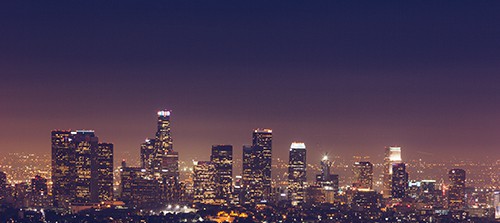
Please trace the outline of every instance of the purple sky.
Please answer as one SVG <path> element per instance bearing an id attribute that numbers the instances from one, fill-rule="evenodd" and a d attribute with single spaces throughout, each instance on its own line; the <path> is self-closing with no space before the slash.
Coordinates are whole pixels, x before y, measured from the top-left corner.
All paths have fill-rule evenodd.
<path id="1" fill-rule="evenodd" d="M 138 153 L 140 144 L 145 138 L 155 136 L 156 110 L 165 108 L 172 109 L 174 148 L 179 151 L 182 160 L 208 159 L 211 144 L 233 144 L 239 157 L 241 145 L 250 143 L 252 128 L 265 127 L 274 129 L 274 156 L 286 159 L 289 145 L 294 140 L 304 141 L 309 149 L 309 162 L 316 162 L 323 152 L 342 156 L 369 155 L 373 161 L 381 161 L 384 145 L 403 145 L 403 158 L 447 159 L 451 158 L 500 158 L 500 2 L 457 2 L 446 4 L 432 1 L 420 3 L 355 1 L 315 2 L 242 2 L 185 1 L 167 2 L 111 1 L 33 2 L 0 3 L 0 152 L 28 151 L 50 153 L 50 130 L 55 129 L 94 129 L 101 140 L 115 143 L 117 159 L 125 152 Z"/>

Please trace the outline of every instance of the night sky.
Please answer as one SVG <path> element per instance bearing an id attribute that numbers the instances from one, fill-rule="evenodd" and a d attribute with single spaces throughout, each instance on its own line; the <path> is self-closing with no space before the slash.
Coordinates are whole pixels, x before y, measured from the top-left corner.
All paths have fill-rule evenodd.
<path id="1" fill-rule="evenodd" d="M 288 148 L 293 140 L 303 141 L 308 145 L 308 162 L 317 162 L 324 151 L 349 158 L 354 155 L 369 155 L 374 163 L 381 161 L 385 145 L 399 145 L 403 147 L 403 160 L 421 157 L 428 160 L 496 158 L 500 157 L 500 1 L 419 1 L 412 3 L 405 1 L 250 1 L 243 3 L 238 1 L 1 1 L 0 9 L 0 152 L 25 151 L 50 154 L 50 130 L 55 129 L 94 129 L 101 140 L 115 143 L 115 158 L 120 159 L 125 152 L 139 155 L 139 146 L 146 137 L 153 137 L 156 129 L 156 111 L 165 108 L 173 110 L 172 123 L 175 150 L 180 151 L 180 160 L 207 159 L 212 144 L 232 144 L 239 158 L 242 144 L 250 144 L 252 128 L 265 127 L 274 129 L 273 156 L 288 160 Z"/>

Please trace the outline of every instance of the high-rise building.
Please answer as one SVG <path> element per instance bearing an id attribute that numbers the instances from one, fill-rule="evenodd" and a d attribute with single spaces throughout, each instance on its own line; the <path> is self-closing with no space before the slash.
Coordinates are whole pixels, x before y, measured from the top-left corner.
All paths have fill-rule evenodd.
<path id="1" fill-rule="evenodd" d="M 392 169 L 392 180 L 391 178 L 392 186 L 391 188 L 392 198 L 397 198 L 401 199 L 406 197 L 406 194 L 408 186 L 408 174 L 406 171 L 406 167 L 405 163 L 395 163 L 397 164 L 393 164 Z"/>
<path id="2" fill-rule="evenodd" d="M 30 207 L 38 208 L 42 208 L 47 207 L 49 206 L 48 201 L 49 201 L 48 192 L 47 179 L 44 178 L 38 175 L 31 179 L 30 204 Z"/>
<path id="3" fill-rule="evenodd" d="M 194 172 L 193 179 L 193 187 L 194 189 L 193 202 L 195 205 L 206 204 L 216 204 L 216 186 L 215 181 L 216 171 L 215 166 L 212 162 L 206 161 L 199 161 L 194 163 L 193 174 Z"/>
<path id="4" fill-rule="evenodd" d="M 98 139 L 93 130 L 86 130 L 66 131 L 54 130 L 51 135 L 52 147 L 52 180 L 53 184 L 52 188 L 55 207 L 66 208 L 70 205 L 77 205 L 95 203 L 112 200 L 113 168 L 113 145 L 108 143 L 99 144 Z"/>
<path id="5" fill-rule="evenodd" d="M 141 168 L 145 169 L 149 172 L 151 172 L 152 171 L 155 147 L 155 139 L 146 139 L 144 143 L 142 143 L 140 148 L 141 162 Z"/>
<path id="6" fill-rule="evenodd" d="M 214 164 L 216 172 L 215 178 L 216 196 L 216 202 L 222 204 L 229 204 L 231 200 L 232 190 L 233 176 L 233 147 L 230 145 L 213 145 L 212 148 L 210 160 Z"/>
<path id="7" fill-rule="evenodd" d="M 51 175 L 53 184 L 52 187 L 52 191 L 54 203 L 54 207 L 64 208 L 68 207 L 74 196 L 74 187 L 76 175 L 75 160 L 75 149 L 72 136 L 71 131 L 59 130 L 55 130 L 51 132 L 52 155 L 51 162 L 51 169 L 52 173 Z"/>
<path id="8" fill-rule="evenodd" d="M 162 110 L 157 112 L 157 130 L 154 142 L 154 149 L 151 161 L 151 169 L 152 177 L 156 179 L 161 183 L 162 187 L 161 197 L 164 202 L 177 202 L 180 196 L 179 173 L 179 153 L 173 150 L 173 140 L 171 134 L 171 110 Z"/>
<path id="9" fill-rule="evenodd" d="M 462 169 L 451 169 L 448 174 L 450 182 L 448 194 L 448 200 L 449 208 L 455 210 L 464 208 L 465 200 L 465 189 L 466 171 Z"/>
<path id="10" fill-rule="evenodd" d="M 260 176 L 258 179 L 254 174 L 254 169 L 255 165 L 256 155 L 252 146 L 245 145 L 247 146 L 243 146 L 242 181 L 243 192 L 242 199 L 242 203 L 247 205 L 254 204 L 261 200 L 262 196 L 260 186 L 259 182 Z"/>
<path id="11" fill-rule="evenodd" d="M 171 120 L 170 122 L 171 110 L 163 110 L 157 112 L 157 130 L 155 138 L 154 153 L 152 163 L 153 169 L 152 167 L 154 173 L 161 173 L 163 168 L 162 165 L 163 161 L 163 157 L 166 156 L 168 151 L 173 151 L 173 141 L 171 135 Z"/>
<path id="12" fill-rule="evenodd" d="M 125 162 L 122 162 L 122 166 L 120 172 L 121 184 L 120 182 L 121 192 L 120 199 L 130 206 L 143 208 L 144 207 L 155 208 L 161 206 L 161 196 L 157 196 L 160 194 L 161 190 L 160 184 L 158 180 L 150 178 L 150 174 L 146 170 L 139 167 L 128 167 Z"/>
<path id="13" fill-rule="evenodd" d="M 306 169 L 307 165 L 306 160 L 306 147 L 304 143 L 300 142 L 292 142 L 289 153 L 288 181 L 288 188 L 289 198 L 293 206 L 300 205 L 304 203 L 305 199 L 305 194 L 304 185 L 307 181 L 306 174 Z"/>
<path id="14" fill-rule="evenodd" d="M 113 201 L 113 166 L 114 168 L 113 159 L 113 143 L 99 143 L 97 152 L 95 158 L 96 161 L 94 165 L 97 169 L 97 186 L 98 202 L 109 201 Z"/>
<path id="15" fill-rule="evenodd" d="M 353 166 L 353 171 L 355 180 L 353 184 L 353 186 L 357 188 L 368 189 L 373 189 L 373 164 L 369 162 L 365 161 L 366 162 L 355 162 Z"/>
<path id="16" fill-rule="evenodd" d="M 272 184 L 271 186 L 272 178 L 271 172 L 272 168 L 272 129 L 259 129 L 254 129 L 253 134 L 252 146 L 256 156 L 254 162 L 254 171 L 253 173 L 260 182 L 262 186 L 262 198 L 260 202 L 267 202 L 271 196 L 271 192 Z"/>
<path id="17" fill-rule="evenodd" d="M 79 204 L 98 203 L 98 194 L 97 181 L 98 173 L 95 168 L 94 162 L 96 153 L 98 148 L 98 139 L 93 130 L 79 130 L 71 132 L 74 145 L 75 145 L 75 166 L 76 170 L 75 189 L 75 194 L 74 203 Z"/>
<path id="18" fill-rule="evenodd" d="M 7 187 L 7 176 L 4 172 L 0 171 L 0 201 L 4 200 L 6 198 L 7 194 L 6 195 Z"/>
<path id="19" fill-rule="evenodd" d="M 339 189 L 339 176 L 336 174 L 331 174 L 330 170 L 332 165 L 332 163 L 329 159 L 327 155 L 324 155 L 320 163 L 321 167 L 321 173 L 317 175 L 316 176 L 316 184 L 322 187 L 323 192 L 325 196 L 325 202 L 329 203 L 333 203 L 335 198 L 335 195 L 338 193 Z"/>
<path id="20" fill-rule="evenodd" d="M 392 195 L 391 189 L 392 187 L 392 170 L 393 164 L 401 163 L 402 162 L 401 153 L 401 147 L 395 146 L 390 146 L 385 148 L 384 166 L 383 175 L 383 197 L 386 198 L 390 198 Z"/>
<path id="21" fill-rule="evenodd" d="M 380 194 L 373 190 L 362 188 L 357 189 L 359 190 L 354 191 L 354 194 L 352 198 L 352 210 L 359 212 L 359 217 L 363 220 L 358 222 L 372 222 L 370 221 L 379 217 L 380 211 L 380 205 L 379 198 Z"/>

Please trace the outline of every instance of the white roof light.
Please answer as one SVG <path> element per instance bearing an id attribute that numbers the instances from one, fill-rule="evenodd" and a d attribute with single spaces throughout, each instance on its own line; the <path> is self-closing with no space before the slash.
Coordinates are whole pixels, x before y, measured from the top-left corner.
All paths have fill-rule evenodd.
<path id="1" fill-rule="evenodd" d="M 290 148 L 293 149 L 306 149 L 305 143 L 299 142 L 294 142 L 292 143 Z"/>

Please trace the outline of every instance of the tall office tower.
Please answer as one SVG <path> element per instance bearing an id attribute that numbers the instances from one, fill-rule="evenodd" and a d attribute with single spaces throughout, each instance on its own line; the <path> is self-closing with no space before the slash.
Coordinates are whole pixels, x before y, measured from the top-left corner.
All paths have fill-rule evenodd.
<path id="1" fill-rule="evenodd" d="M 75 149 L 75 167 L 76 171 L 75 186 L 75 198 L 74 203 L 81 204 L 93 203 L 98 202 L 98 198 L 97 181 L 98 173 L 95 168 L 94 161 L 96 157 L 96 153 L 98 148 L 98 139 L 95 135 L 93 130 L 76 130 L 78 131 L 71 132 Z"/>
<path id="2" fill-rule="evenodd" d="M 373 164 L 369 162 L 355 162 L 353 166 L 353 174 L 354 172 L 355 181 L 352 185 L 357 188 L 368 189 L 372 189 L 373 187 Z"/>
<path id="3" fill-rule="evenodd" d="M 31 179 L 30 204 L 30 207 L 39 208 L 45 208 L 49 206 L 48 201 L 49 201 L 48 196 L 48 192 L 47 179 L 44 178 L 38 175 Z"/>
<path id="4" fill-rule="evenodd" d="M 397 164 L 393 164 L 392 171 L 392 189 L 391 187 L 392 198 L 397 198 L 401 199 L 406 197 L 406 193 L 408 186 L 408 174 L 406 171 L 406 167 L 405 163 L 395 163 Z"/>
<path id="5" fill-rule="evenodd" d="M 448 174 L 450 182 L 448 196 L 448 200 L 449 208 L 453 210 L 461 209 L 464 208 L 465 200 L 465 186 L 466 174 L 465 170 L 461 169 L 451 169 Z"/>
<path id="6" fill-rule="evenodd" d="M 152 162 L 153 170 L 154 173 L 162 173 L 162 166 L 163 158 L 167 153 L 169 151 L 173 151 L 173 141 L 171 135 L 171 126 L 170 128 L 171 120 L 170 122 L 171 110 L 164 110 L 156 112 L 158 116 L 157 125 L 157 130 L 155 138 L 154 154 Z"/>
<path id="7" fill-rule="evenodd" d="M 52 174 L 51 175 L 53 184 L 52 187 L 52 191 L 54 203 L 54 207 L 64 208 L 69 206 L 70 202 L 73 202 L 74 188 L 74 181 L 76 177 L 75 158 L 75 150 L 71 133 L 71 131 L 57 130 L 51 131 L 52 156 L 51 160 L 52 170 L 51 168 Z"/>
<path id="8" fill-rule="evenodd" d="M 401 155 L 401 147 L 394 146 L 390 146 L 385 148 L 384 166 L 383 175 L 383 197 L 386 198 L 390 198 L 392 195 L 391 189 L 392 187 L 392 168 L 393 164 L 401 163 L 402 162 Z"/>
<path id="9" fill-rule="evenodd" d="M 256 177 L 261 179 L 260 183 L 262 186 L 262 200 L 260 201 L 267 202 L 271 196 L 271 192 L 272 184 L 271 186 L 272 178 L 271 172 L 272 166 L 272 129 L 255 129 L 253 133 L 253 137 L 252 146 L 254 151 L 256 155 L 256 159 L 254 162 L 254 174 Z"/>
<path id="10" fill-rule="evenodd" d="M 152 167 L 154 155 L 155 143 L 156 142 L 155 139 L 146 139 L 144 143 L 141 144 L 140 152 L 141 158 L 141 168 L 145 169 L 149 172 L 153 171 L 152 170 Z"/>
<path id="11" fill-rule="evenodd" d="M 157 112 L 158 117 L 157 124 L 157 130 L 154 142 L 154 149 L 151 161 L 151 172 L 154 178 L 160 181 L 162 187 L 161 196 L 163 201 L 168 202 L 173 202 L 178 201 L 180 195 L 179 176 L 179 154 L 173 150 L 173 141 L 171 135 L 171 123 L 170 119 L 171 115 L 171 110 L 163 110 Z"/>
<path id="12" fill-rule="evenodd" d="M 232 176 L 233 162 L 233 147 L 230 145 L 212 145 L 212 152 L 210 158 L 215 167 L 216 173 L 215 180 L 216 192 L 216 202 L 222 204 L 229 204 L 231 200 L 232 190 L 232 184 L 233 180 Z"/>
<path id="13" fill-rule="evenodd" d="M 305 196 L 304 183 L 307 182 L 306 173 L 306 147 L 304 143 L 300 142 L 292 142 L 289 153 L 288 184 L 289 199 L 290 199 L 292 205 L 295 206 L 303 204 L 305 200 Z"/>
<path id="14" fill-rule="evenodd" d="M 98 200 L 99 202 L 108 201 L 113 201 L 113 165 L 114 167 L 113 160 L 113 143 L 99 143 L 97 152 L 95 158 L 95 165 L 97 169 L 97 186 Z"/>
<path id="15" fill-rule="evenodd" d="M 4 200 L 6 198 L 7 194 L 6 195 L 7 187 L 7 177 L 5 173 L 1 171 L 0 172 L 0 201 Z"/>
<path id="16" fill-rule="evenodd" d="M 256 155 L 253 149 L 253 147 L 245 145 L 243 148 L 243 156 L 242 161 L 243 159 L 242 170 L 242 180 L 243 188 L 242 203 L 247 205 L 256 203 L 261 200 L 262 195 L 259 193 L 261 185 L 259 183 L 256 179 L 256 177 L 254 174 L 254 163 L 256 159 Z"/>
<path id="17" fill-rule="evenodd" d="M 244 187 L 248 186 L 252 180 L 252 166 L 254 158 L 254 155 L 252 147 L 247 145 L 244 145 L 242 149 L 242 182 Z"/>
<path id="18" fill-rule="evenodd" d="M 52 180 L 53 184 L 52 188 L 54 200 L 54 207 L 66 208 L 70 205 L 76 205 L 92 203 L 96 203 L 112 199 L 113 169 L 113 145 L 108 143 L 99 144 L 98 139 L 93 130 L 60 131 L 56 130 L 51 132 L 52 150 Z"/>
<path id="19" fill-rule="evenodd" d="M 216 187 L 215 181 L 216 171 L 215 166 L 212 162 L 206 161 L 199 161 L 194 163 L 193 174 L 194 172 L 193 179 L 193 186 L 194 190 L 193 203 L 197 205 L 204 204 L 216 204 L 215 200 L 216 196 L 216 191 L 215 193 Z"/>

